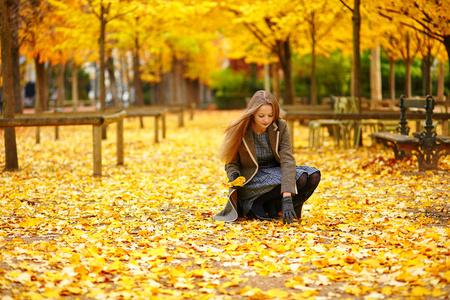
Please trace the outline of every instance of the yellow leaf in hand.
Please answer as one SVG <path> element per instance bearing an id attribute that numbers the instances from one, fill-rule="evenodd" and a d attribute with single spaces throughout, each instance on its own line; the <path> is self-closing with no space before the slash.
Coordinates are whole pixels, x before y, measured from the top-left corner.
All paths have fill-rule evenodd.
<path id="1" fill-rule="evenodd" d="M 246 179 L 244 178 L 246 177 L 241 176 L 239 177 L 233 181 L 228 183 L 229 188 L 230 187 L 237 186 L 242 186 Z"/>

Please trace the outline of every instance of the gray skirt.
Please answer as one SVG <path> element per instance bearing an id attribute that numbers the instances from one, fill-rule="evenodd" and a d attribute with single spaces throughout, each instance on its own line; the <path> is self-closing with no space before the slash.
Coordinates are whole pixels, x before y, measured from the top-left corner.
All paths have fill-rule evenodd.
<path id="1" fill-rule="evenodd" d="M 239 201 L 242 205 L 243 213 L 245 215 L 249 212 L 252 206 L 254 201 L 259 197 L 273 190 L 276 186 L 281 185 L 281 167 L 267 167 L 261 166 L 255 175 L 249 183 L 239 189 L 238 193 L 239 197 Z M 308 166 L 296 166 L 296 182 L 304 172 L 309 176 L 314 173 L 319 171 L 317 168 Z"/>

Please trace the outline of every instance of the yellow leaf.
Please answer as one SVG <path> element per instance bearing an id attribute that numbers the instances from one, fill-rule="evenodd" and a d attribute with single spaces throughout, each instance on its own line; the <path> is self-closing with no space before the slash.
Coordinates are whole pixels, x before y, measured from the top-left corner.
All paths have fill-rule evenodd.
<path id="1" fill-rule="evenodd" d="M 404 273 L 399 274 L 395 279 L 402 282 L 409 282 L 414 281 L 417 279 L 411 273 L 407 272 L 402 272 Z"/>
<path id="2" fill-rule="evenodd" d="M 411 292 L 411 296 L 419 297 L 427 295 L 431 295 L 431 291 L 430 291 L 424 287 L 418 286 L 417 286 L 413 288 Z"/>
<path id="3" fill-rule="evenodd" d="M 74 272 L 75 272 L 81 275 L 88 275 L 89 273 L 89 272 L 83 265 L 79 265 L 74 268 Z"/>
<path id="4" fill-rule="evenodd" d="M 32 227 L 36 225 L 40 222 L 40 220 L 36 218 L 32 218 L 32 219 L 29 218 L 24 220 L 19 223 L 20 226 L 25 228 L 30 227 Z"/>
<path id="5" fill-rule="evenodd" d="M 447 293 L 446 291 L 442 291 L 438 288 L 434 288 L 431 294 L 433 298 L 434 297 L 440 297 L 446 295 Z"/>
<path id="6" fill-rule="evenodd" d="M 441 277 L 444 279 L 449 283 L 450 283 L 450 271 L 448 271 Z"/>
<path id="7" fill-rule="evenodd" d="M 357 259 L 355 257 L 348 255 L 350 256 L 345 257 L 344 261 L 349 264 L 353 264 L 353 263 L 357 262 Z"/>
<path id="8" fill-rule="evenodd" d="M 266 292 L 267 295 L 274 298 L 284 298 L 289 296 L 290 294 L 289 292 L 281 290 L 274 288 L 275 289 L 271 289 Z"/>
<path id="9" fill-rule="evenodd" d="M 230 187 L 237 186 L 242 186 L 246 179 L 244 178 L 246 177 L 241 176 L 239 177 L 233 181 L 228 183 L 229 188 Z"/>
<path id="10" fill-rule="evenodd" d="M 60 297 L 60 293 L 57 291 L 48 287 L 46 287 L 43 294 L 46 298 L 58 298 Z"/>
<path id="11" fill-rule="evenodd" d="M 386 287 L 383 287 L 381 293 L 385 295 L 392 295 L 393 293 L 392 287 L 388 286 L 384 286 Z"/>
<path id="12" fill-rule="evenodd" d="M 67 286 L 61 291 L 61 295 L 78 295 L 82 294 L 82 289 L 80 287 L 74 286 Z"/>

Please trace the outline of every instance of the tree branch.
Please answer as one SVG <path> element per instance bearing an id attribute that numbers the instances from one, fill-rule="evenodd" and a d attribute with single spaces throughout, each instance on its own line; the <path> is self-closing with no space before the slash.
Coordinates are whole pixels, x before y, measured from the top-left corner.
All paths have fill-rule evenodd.
<path id="1" fill-rule="evenodd" d="M 345 0 L 340 0 L 341 3 L 353 13 L 353 8 L 351 8 L 348 4 L 343 1 Z"/>
<path id="2" fill-rule="evenodd" d="M 107 19 L 107 23 L 108 22 L 114 19 L 119 18 L 123 16 L 136 10 L 137 9 L 136 7 L 134 8 L 129 10 L 125 12 L 116 14 L 117 15 L 110 17 L 112 18 Z"/>
<path id="3" fill-rule="evenodd" d="M 92 0 L 88 0 L 89 8 L 89 9 L 93 15 L 94 14 L 99 20 L 102 17 L 96 12 L 95 11 L 92 4 Z"/>
<path id="4" fill-rule="evenodd" d="M 426 30 L 418 28 L 416 26 L 400 21 L 400 25 L 401 24 L 408 27 L 420 32 L 428 36 L 441 42 L 443 42 L 444 38 L 444 35 L 441 35 L 436 33 L 431 30 L 429 26 L 424 23 L 423 21 L 419 20 L 405 12 L 403 12 L 391 9 L 386 9 L 387 12 L 404 15 L 408 17 L 422 26 L 426 29 Z M 385 14 L 381 11 L 379 11 L 379 15 L 388 19 L 391 21 L 393 20 L 393 17 L 389 16 Z"/>
<path id="5" fill-rule="evenodd" d="M 268 48 L 272 52 L 276 52 L 277 50 L 277 45 L 273 45 L 265 41 L 266 36 L 255 24 L 251 23 L 243 22 L 243 24 L 258 40 L 263 46 Z M 227 8 L 227 10 L 235 14 L 237 16 L 241 18 L 242 14 L 241 12 L 231 8 Z M 269 25 L 269 29 L 273 31 L 273 30 Z"/>
<path id="6" fill-rule="evenodd" d="M 262 45 L 266 47 L 272 51 L 274 51 L 276 47 L 276 45 L 271 45 L 273 44 L 268 43 L 264 40 L 266 37 L 262 31 L 255 25 L 250 23 L 246 23 L 245 21 L 244 25 L 258 40 Z"/>

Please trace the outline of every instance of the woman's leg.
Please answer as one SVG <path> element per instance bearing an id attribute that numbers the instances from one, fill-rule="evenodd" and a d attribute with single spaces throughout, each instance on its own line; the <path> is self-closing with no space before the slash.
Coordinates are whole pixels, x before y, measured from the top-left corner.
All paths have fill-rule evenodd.
<path id="1" fill-rule="evenodd" d="M 265 220 L 270 220 L 274 218 L 279 218 L 278 212 L 276 206 L 276 200 L 281 198 L 281 185 L 278 185 L 273 189 L 269 192 L 257 198 L 253 203 L 251 210 L 255 215 L 258 219 Z M 266 216 L 266 212 L 267 214 L 269 216 Z"/>
<path id="2" fill-rule="evenodd" d="M 303 173 L 297 181 L 297 186 L 298 194 L 293 197 L 294 203 L 296 205 L 295 210 L 297 218 L 301 218 L 301 213 L 303 205 L 306 201 L 313 193 L 317 187 L 321 179 L 321 175 L 320 171 L 317 171 L 308 176 L 307 173 Z"/>

